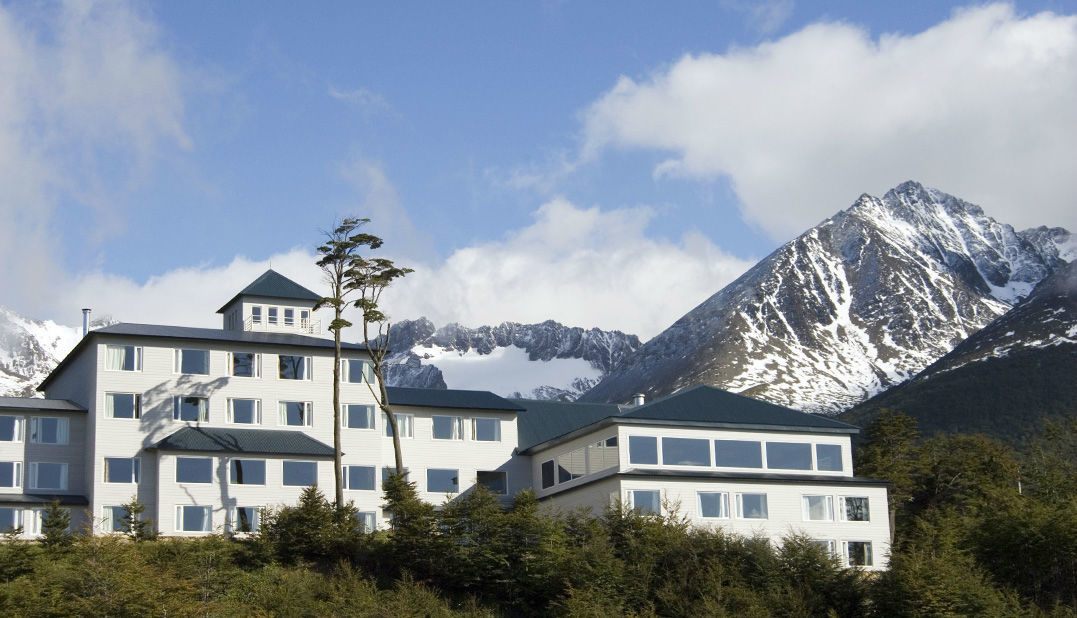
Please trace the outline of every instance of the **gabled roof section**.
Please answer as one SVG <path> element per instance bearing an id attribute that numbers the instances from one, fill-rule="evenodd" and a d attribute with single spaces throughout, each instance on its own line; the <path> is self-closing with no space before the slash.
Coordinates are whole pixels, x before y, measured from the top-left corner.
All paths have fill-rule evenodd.
<path id="1" fill-rule="evenodd" d="M 470 409 L 519 412 L 525 409 L 520 406 L 489 391 L 446 389 L 436 389 L 393 387 L 387 387 L 387 392 L 390 404 L 397 405 L 443 408 Z"/>
<path id="2" fill-rule="evenodd" d="M 89 332 L 47 377 L 36 390 L 41 391 L 72 362 L 74 358 L 96 338 L 114 336 L 131 336 L 170 339 L 255 344 L 262 344 L 302 348 L 333 349 L 334 340 L 289 333 L 258 332 L 127 323 L 118 323 Z M 366 345 L 361 344 L 341 342 L 342 349 L 352 351 L 367 351 Z"/>
<path id="3" fill-rule="evenodd" d="M 332 457 L 334 453 L 333 448 L 299 431 L 226 428 L 185 427 L 147 448 L 168 451 L 185 451 L 218 452 L 265 455 L 286 455 L 316 457 Z"/>
<path id="4" fill-rule="evenodd" d="M 622 418 L 629 419 L 707 423 L 756 426 L 761 428 L 772 426 L 777 429 L 792 430 L 818 430 L 854 433 L 860 431 L 854 426 L 819 415 L 806 413 L 705 385 L 697 385 L 641 406 L 628 409 L 622 414 Z"/>
<path id="5" fill-rule="evenodd" d="M 87 411 L 85 408 L 67 400 L 35 398 L 31 397 L 0 397 L 0 409 L 5 409 L 9 410 L 14 409 L 53 412 L 73 412 L 84 413 Z"/>
<path id="6" fill-rule="evenodd" d="M 519 414 L 517 418 L 519 446 L 520 452 L 536 445 L 569 433 L 575 430 L 620 414 L 620 408 L 617 404 L 597 403 L 567 403 L 535 400 L 515 399 L 511 401 L 523 407 L 526 411 Z"/>
<path id="7" fill-rule="evenodd" d="M 222 314 L 227 307 L 243 296 L 252 296 L 287 299 L 291 299 L 317 302 L 322 296 L 304 287 L 271 269 L 264 273 L 237 294 L 216 312 Z"/>

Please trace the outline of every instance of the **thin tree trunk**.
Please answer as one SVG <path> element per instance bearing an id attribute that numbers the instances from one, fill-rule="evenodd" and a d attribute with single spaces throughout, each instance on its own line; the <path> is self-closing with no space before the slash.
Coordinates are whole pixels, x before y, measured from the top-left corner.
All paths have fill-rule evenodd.
<path id="1" fill-rule="evenodd" d="M 334 470 L 335 492 L 335 503 L 338 510 L 344 506 L 342 468 L 341 423 L 340 397 L 341 365 L 342 358 L 341 347 L 341 329 L 337 327 L 334 331 L 334 339 L 335 349 L 333 375 L 333 411 L 334 433 Z M 339 303 L 335 308 L 336 320 L 340 321 L 342 310 Z"/>

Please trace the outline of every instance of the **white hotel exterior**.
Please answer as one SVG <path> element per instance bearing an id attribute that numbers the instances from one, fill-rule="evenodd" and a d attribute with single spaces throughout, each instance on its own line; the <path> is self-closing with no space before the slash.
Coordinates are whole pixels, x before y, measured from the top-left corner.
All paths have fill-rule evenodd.
<path id="1" fill-rule="evenodd" d="M 257 527 L 262 507 L 294 503 L 306 485 L 332 489 L 332 340 L 321 338 L 310 308 L 319 296 L 270 270 L 222 307 L 223 330 L 121 323 L 89 332 L 40 387 L 46 398 L 0 398 L 0 528 L 23 526 L 25 538 L 39 534 L 41 507 L 56 498 L 72 509 L 73 526 L 111 533 L 125 504 L 136 494 L 162 534 L 180 536 L 245 532 Z M 482 482 L 509 501 L 514 493 L 531 487 L 543 502 L 559 507 L 603 507 L 617 499 L 644 511 L 678 512 L 695 524 L 779 539 L 797 530 L 826 545 L 847 563 L 873 569 L 886 567 L 890 536 L 885 483 L 853 476 L 850 439 L 855 427 L 700 385 L 644 405 L 571 404 L 505 399 L 488 392 L 389 388 L 390 398 L 402 420 L 404 462 L 423 499 L 439 504 Z M 381 478 L 394 464 L 392 444 L 370 388 L 369 358 L 362 345 L 344 344 L 342 444 L 346 499 L 354 500 L 368 527 L 388 525 L 381 508 Z"/>

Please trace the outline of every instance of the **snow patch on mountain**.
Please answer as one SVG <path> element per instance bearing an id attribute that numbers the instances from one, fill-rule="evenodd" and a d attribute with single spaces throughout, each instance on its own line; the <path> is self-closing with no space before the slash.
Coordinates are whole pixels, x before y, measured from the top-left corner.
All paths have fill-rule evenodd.
<path id="1" fill-rule="evenodd" d="M 572 391 L 575 381 L 583 379 L 594 385 L 602 375 L 602 371 L 581 358 L 555 358 L 548 360 L 531 360 L 526 350 L 514 345 L 496 348 L 484 354 L 473 348 L 464 352 L 432 346 L 428 347 L 420 345 L 411 349 L 412 354 L 421 355 L 425 362 L 436 366 L 441 372 L 448 387 L 456 389 L 489 390 L 506 397 L 532 394 L 537 389 L 554 388 L 557 393 Z"/>
<path id="2" fill-rule="evenodd" d="M 64 326 L 51 321 L 36 321 L 25 318 L 0 306 L 0 396 L 32 397 L 41 395 L 35 389 L 61 360 L 81 340 L 81 329 Z"/>

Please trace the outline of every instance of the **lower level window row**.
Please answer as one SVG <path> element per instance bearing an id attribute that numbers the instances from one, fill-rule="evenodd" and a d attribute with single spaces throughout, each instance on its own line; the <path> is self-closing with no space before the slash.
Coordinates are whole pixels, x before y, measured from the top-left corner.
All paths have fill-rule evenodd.
<path id="1" fill-rule="evenodd" d="M 42 534 L 44 524 L 48 519 L 47 511 L 43 508 L 24 509 L 20 507 L 0 507 L 0 533 L 10 533 L 21 528 L 24 533 L 35 535 Z M 69 520 L 68 530 L 71 530 L 71 524 Z"/>
<path id="2" fill-rule="evenodd" d="M 214 457 L 176 457 L 176 483 L 213 483 L 216 475 L 223 476 L 227 474 L 228 484 L 239 485 L 266 485 L 267 471 L 267 461 L 260 459 L 228 459 L 227 471 L 214 469 Z M 311 461 L 285 460 L 281 462 L 281 477 L 283 486 L 309 486 L 317 483 L 317 462 Z"/>
<path id="3" fill-rule="evenodd" d="M 766 493 L 698 492 L 700 515 L 704 518 L 709 518 L 768 519 L 768 498 Z M 644 514 L 662 515 L 662 490 L 630 490 L 629 495 L 630 507 Z"/>
<path id="4" fill-rule="evenodd" d="M 426 470 L 426 482 L 425 491 L 432 493 L 460 493 L 460 469 L 439 469 L 431 468 Z M 344 466 L 345 488 L 351 490 L 374 490 L 374 466 Z M 497 495 L 508 495 L 507 476 L 504 471 L 476 471 L 476 484 L 484 486 L 493 493 Z M 383 467 L 381 476 L 383 484 L 391 473 L 395 472 L 395 468 Z M 407 479 L 411 480 L 410 470 L 405 468 L 404 472 Z"/>
<path id="5" fill-rule="evenodd" d="M 874 566 L 872 541 L 842 541 L 840 544 L 841 553 L 838 553 L 839 545 L 837 541 L 828 539 L 813 539 L 813 542 L 817 544 L 828 552 L 839 557 L 847 566 Z"/>
<path id="6" fill-rule="evenodd" d="M 29 471 L 28 488 L 34 490 L 68 490 L 68 464 L 52 462 L 31 462 L 28 467 Z M 18 488 L 23 486 L 23 461 L 0 461 L 0 487 Z"/>
<path id="7" fill-rule="evenodd" d="M 208 533 L 215 531 L 214 507 L 202 505 L 176 505 L 174 517 L 174 532 L 199 532 Z M 259 532 L 265 507 L 259 506 L 239 506 L 228 509 L 224 525 L 229 532 L 238 534 Z M 126 532 L 131 523 L 127 509 L 123 506 L 105 506 L 102 515 L 102 526 L 107 532 Z M 356 513 L 356 517 L 364 531 L 371 532 L 375 530 L 376 522 L 376 513 L 372 511 L 361 511 Z M 3 523 L 3 509 L 0 509 L 0 524 Z"/>

